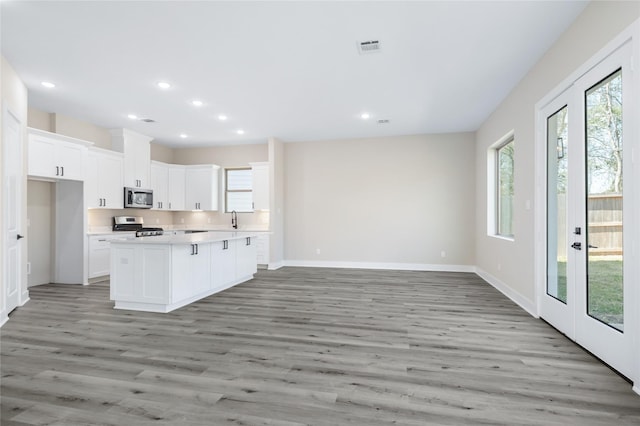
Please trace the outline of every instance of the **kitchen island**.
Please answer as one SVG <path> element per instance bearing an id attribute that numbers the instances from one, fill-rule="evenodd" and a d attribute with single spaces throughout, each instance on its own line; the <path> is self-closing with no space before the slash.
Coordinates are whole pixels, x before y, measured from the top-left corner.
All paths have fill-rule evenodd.
<path id="1" fill-rule="evenodd" d="M 111 267 L 110 298 L 115 301 L 115 309 L 123 309 L 166 313 L 251 279 L 257 271 L 256 247 L 253 243 L 257 234 L 249 232 L 201 232 L 191 234 L 152 236 L 111 242 Z"/>

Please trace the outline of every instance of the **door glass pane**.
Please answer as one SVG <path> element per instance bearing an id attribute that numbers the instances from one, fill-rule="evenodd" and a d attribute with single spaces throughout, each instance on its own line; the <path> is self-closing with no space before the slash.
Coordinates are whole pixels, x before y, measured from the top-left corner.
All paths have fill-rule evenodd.
<path id="1" fill-rule="evenodd" d="M 586 106 L 586 180 L 587 198 L 586 202 L 587 238 L 587 314 L 620 331 L 623 331 L 623 247 L 622 242 L 623 220 L 622 207 L 623 203 L 622 110 L 622 74 L 619 70 L 588 90 L 585 97 Z"/>
<path id="2" fill-rule="evenodd" d="M 567 281 L 566 277 L 567 261 L 567 176 L 568 154 L 568 107 L 566 106 L 547 119 L 547 294 L 565 303 L 567 302 Z"/>

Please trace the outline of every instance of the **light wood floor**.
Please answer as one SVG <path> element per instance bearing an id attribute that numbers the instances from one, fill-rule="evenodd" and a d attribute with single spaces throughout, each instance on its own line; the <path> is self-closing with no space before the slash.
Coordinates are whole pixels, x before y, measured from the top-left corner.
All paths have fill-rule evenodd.
<path id="1" fill-rule="evenodd" d="M 640 399 L 627 382 L 540 320 L 531 317 L 474 274 L 326 269 L 284 268 L 278 271 L 260 271 L 254 280 L 166 315 L 113 310 L 108 297 L 108 282 L 87 287 L 50 285 L 30 288 L 31 302 L 15 311 L 1 331 L 1 369 L 2 425 L 368 425 L 494 424 L 517 425 L 640 425 Z"/>

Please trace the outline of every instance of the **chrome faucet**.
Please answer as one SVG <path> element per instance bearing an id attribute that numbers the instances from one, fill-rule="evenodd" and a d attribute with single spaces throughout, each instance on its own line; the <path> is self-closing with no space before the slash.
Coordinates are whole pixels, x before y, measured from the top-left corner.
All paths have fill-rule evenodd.
<path id="1" fill-rule="evenodd" d="M 238 227 L 237 213 L 234 209 L 231 213 L 231 219 L 232 227 L 235 229 L 239 228 Z"/>

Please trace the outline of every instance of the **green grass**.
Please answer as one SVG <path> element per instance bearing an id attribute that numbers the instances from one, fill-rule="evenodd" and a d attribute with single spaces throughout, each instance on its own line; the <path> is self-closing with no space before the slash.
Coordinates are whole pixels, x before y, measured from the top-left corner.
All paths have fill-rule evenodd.
<path id="1" fill-rule="evenodd" d="M 588 267 L 588 311 L 590 315 L 619 329 L 623 323 L 623 265 L 621 260 L 590 260 Z M 553 296 L 565 302 L 567 301 L 566 278 L 566 262 L 558 262 L 558 289 L 557 294 Z"/>

